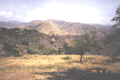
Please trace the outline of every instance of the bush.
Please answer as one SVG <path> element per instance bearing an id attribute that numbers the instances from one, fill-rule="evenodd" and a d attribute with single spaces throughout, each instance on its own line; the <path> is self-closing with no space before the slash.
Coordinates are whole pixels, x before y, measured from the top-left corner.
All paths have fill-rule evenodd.
<path id="1" fill-rule="evenodd" d="M 15 47 L 11 45 L 10 44 L 6 42 L 2 45 L 4 45 L 3 49 L 7 51 L 6 54 L 6 56 L 11 56 L 11 55 L 15 56 L 19 56 L 19 52 L 20 54 L 19 50 L 13 48 Z"/>
<path id="2" fill-rule="evenodd" d="M 16 56 L 20 56 L 20 54 L 19 50 L 15 49 L 13 49 L 12 54 L 12 55 L 18 57 Z"/>
<path id="3" fill-rule="evenodd" d="M 64 51 L 62 48 L 59 48 L 58 51 L 59 54 Z"/>
<path id="4" fill-rule="evenodd" d="M 61 59 L 67 60 L 71 59 L 71 57 L 67 57 L 69 56 L 63 58 Z"/>
<path id="5" fill-rule="evenodd" d="M 27 52 L 29 54 L 36 54 L 38 53 L 30 49 L 28 49 Z"/>
<path id="6" fill-rule="evenodd" d="M 74 52 L 72 47 L 68 46 L 68 43 L 65 42 L 63 45 L 63 51 L 65 51 L 65 54 L 73 54 Z M 59 50 L 58 49 L 58 51 L 59 51 Z"/>
<path id="7" fill-rule="evenodd" d="M 6 56 L 8 57 L 12 55 L 12 52 L 6 52 Z"/>
<path id="8" fill-rule="evenodd" d="M 38 38 L 42 38 L 46 35 L 43 33 L 41 33 L 36 30 L 32 30 L 34 29 L 30 30 L 24 29 L 25 30 L 21 31 L 22 35 L 21 33 L 20 37 L 25 39 L 26 38 L 36 39 Z"/>
<path id="9" fill-rule="evenodd" d="M 44 47 L 43 43 L 42 45 L 39 46 L 39 49 L 43 49 Z"/>
<path id="10" fill-rule="evenodd" d="M 28 41 L 21 41 L 22 46 L 23 45 L 27 45 L 28 47 L 29 43 Z"/>
<path id="11" fill-rule="evenodd" d="M 6 42 L 2 45 L 4 45 L 3 49 L 9 52 L 12 52 L 13 48 L 13 46 Z"/>
<path id="12" fill-rule="evenodd" d="M 12 52 L 6 52 L 6 56 L 9 56 L 7 57 L 12 56 L 16 56 L 16 57 L 20 56 L 19 52 L 20 54 L 19 50 L 15 49 L 13 49 Z"/>
<path id="13" fill-rule="evenodd" d="M 1 31 L 2 32 L 5 34 L 8 32 L 8 29 L 5 27 L 1 28 L 0 27 Z"/>
<path id="14" fill-rule="evenodd" d="M 41 52 L 46 55 L 57 54 L 58 54 L 57 50 L 52 49 L 48 48 L 44 48 Z"/>

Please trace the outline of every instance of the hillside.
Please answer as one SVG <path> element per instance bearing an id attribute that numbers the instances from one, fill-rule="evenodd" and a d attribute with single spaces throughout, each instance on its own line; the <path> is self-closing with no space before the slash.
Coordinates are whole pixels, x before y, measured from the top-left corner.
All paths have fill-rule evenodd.
<path id="1" fill-rule="evenodd" d="M 82 37 L 79 35 L 67 35 L 63 36 L 55 35 L 46 35 L 43 33 L 38 32 L 38 31 L 33 29 L 33 30 L 24 29 L 16 28 L 9 28 L 11 29 L 4 28 L 0 28 L 0 55 L 11 54 L 15 52 L 16 54 L 16 51 L 22 55 L 26 54 L 30 52 L 30 54 L 58 54 L 57 50 L 62 47 L 64 42 L 69 42 L 69 41 L 74 39 L 77 38 Z"/>
<path id="2" fill-rule="evenodd" d="M 102 49 L 98 51 L 95 51 L 94 54 L 104 55 L 109 56 L 116 56 L 120 55 L 120 28 L 117 29 L 110 34 L 106 36 L 99 40 L 101 41 L 99 42 L 102 47 Z M 93 52 L 92 51 L 92 53 L 93 53 Z"/>
<path id="3" fill-rule="evenodd" d="M 111 28 L 108 28 L 108 26 L 99 25 L 87 24 L 80 23 L 74 22 L 68 22 L 60 20 L 51 19 L 49 20 L 43 21 L 37 20 L 39 21 L 34 21 L 30 22 L 26 25 L 22 25 L 17 28 L 21 28 L 34 29 L 36 29 L 40 32 L 47 34 L 51 34 L 55 33 L 53 34 L 66 35 L 81 35 L 87 32 L 90 32 L 92 30 L 96 30 L 97 32 L 97 36 L 100 38 L 104 37 L 106 35 L 110 34 L 112 32 Z"/>
<path id="4" fill-rule="evenodd" d="M 23 29 L 25 28 L 30 29 L 35 29 L 39 31 L 40 32 L 44 33 L 48 35 L 48 34 L 50 35 L 54 34 L 65 35 L 81 35 L 87 32 L 90 32 L 92 30 L 96 30 L 97 32 L 97 36 L 100 38 L 105 37 L 103 36 L 110 34 L 112 32 L 112 28 L 111 30 L 110 25 L 106 25 L 92 24 L 87 24 L 75 22 L 68 22 L 60 20 L 52 19 L 48 19 L 50 20 L 44 20 L 46 21 L 40 20 L 35 20 L 30 22 L 26 22 L 12 21 L 8 21 L 6 22 L 0 21 L 0 27 L 13 28 L 17 27 Z"/>
<path id="5" fill-rule="evenodd" d="M 95 24 L 97 25 L 93 24 L 95 25 L 91 24 L 87 24 L 75 22 L 68 22 L 60 20 L 57 20 L 51 19 L 47 21 L 51 21 L 55 23 L 60 26 L 61 29 L 64 29 L 69 33 L 80 35 L 86 33 L 86 32 L 90 32 L 91 30 L 95 30 L 97 32 L 97 36 L 100 38 L 104 37 L 106 35 L 110 34 L 112 31 L 109 25 L 109 29 L 108 26 L 102 25 Z"/>
<path id="6" fill-rule="evenodd" d="M 35 29 L 39 31 L 40 32 L 47 34 L 53 34 L 53 33 L 61 35 L 65 34 L 69 34 L 64 30 L 61 30 L 58 25 L 50 21 L 37 21 L 39 22 L 36 21 L 31 23 L 30 23 L 27 25 L 25 25 L 25 28 L 30 29 Z M 21 28 L 21 27 L 22 26 L 18 27 Z"/>
<path id="7" fill-rule="evenodd" d="M 28 23 L 24 22 L 15 21 L 11 21 L 3 22 L 5 21 L 0 21 L 0 27 L 1 27 L 14 28 L 19 26 L 22 25 L 26 25 Z"/>

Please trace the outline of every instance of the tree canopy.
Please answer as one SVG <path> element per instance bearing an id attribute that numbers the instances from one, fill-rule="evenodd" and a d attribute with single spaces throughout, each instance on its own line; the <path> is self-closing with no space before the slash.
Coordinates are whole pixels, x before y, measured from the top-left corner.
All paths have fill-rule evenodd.
<path id="1" fill-rule="evenodd" d="M 97 40 L 95 39 L 97 39 L 96 35 L 96 31 L 92 31 L 89 33 L 85 33 L 85 34 L 80 37 L 82 38 L 76 39 L 72 41 L 71 42 L 70 46 L 69 47 L 67 43 L 66 42 L 63 46 L 64 51 L 65 49 L 66 54 L 71 54 L 69 53 L 73 54 L 72 53 L 81 55 L 81 57 L 80 61 L 82 61 L 82 55 L 84 55 L 84 53 L 89 51 L 93 49 L 93 48 L 97 48 L 98 46 Z"/>
<path id="2" fill-rule="evenodd" d="M 111 27 L 116 28 L 116 26 L 120 25 L 120 4 L 119 7 L 117 9 L 115 14 L 117 15 L 110 21 L 116 21 L 116 24 L 115 24 Z"/>

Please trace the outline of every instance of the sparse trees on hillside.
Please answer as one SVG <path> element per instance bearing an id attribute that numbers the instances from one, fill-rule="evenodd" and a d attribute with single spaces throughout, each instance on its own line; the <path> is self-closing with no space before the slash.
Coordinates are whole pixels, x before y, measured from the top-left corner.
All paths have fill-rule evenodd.
<path id="1" fill-rule="evenodd" d="M 115 23 L 113 26 L 111 27 L 116 28 L 116 26 L 120 25 L 120 4 L 116 11 L 116 16 L 110 21 L 116 21 L 116 25 Z"/>

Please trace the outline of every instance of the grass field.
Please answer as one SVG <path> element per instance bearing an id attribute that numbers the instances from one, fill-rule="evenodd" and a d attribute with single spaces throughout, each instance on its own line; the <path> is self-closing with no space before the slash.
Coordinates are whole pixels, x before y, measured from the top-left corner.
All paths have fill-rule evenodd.
<path id="1" fill-rule="evenodd" d="M 0 80 L 43 80 L 41 79 L 46 80 L 76 80 L 78 79 L 77 76 L 82 74 L 83 75 L 87 75 L 85 74 L 92 72 L 89 70 L 95 70 L 99 71 L 99 69 L 105 69 L 109 71 L 109 72 L 116 73 L 120 73 L 120 57 L 115 58 L 111 58 L 106 56 L 88 55 L 84 55 L 83 58 L 83 62 L 80 63 L 79 61 L 80 59 L 80 55 L 25 55 L 21 57 L 12 57 L 0 58 Z M 68 78 L 71 77 L 71 76 L 73 75 L 73 77 L 72 78 Z M 71 71 L 73 72 L 68 72 Z M 70 73 L 72 74 L 67 74 Z M 74 75 L 75 74 L 77 75 Z M 59 76 L 61 77 L 58 77 Z"/>

